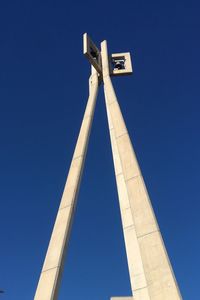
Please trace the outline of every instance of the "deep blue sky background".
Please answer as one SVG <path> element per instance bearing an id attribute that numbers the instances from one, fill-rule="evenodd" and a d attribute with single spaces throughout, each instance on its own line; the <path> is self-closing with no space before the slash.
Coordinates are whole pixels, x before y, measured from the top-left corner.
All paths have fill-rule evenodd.
<path id="1" fill-rule="evenodd" d="M 197 1 L 103 1 L 21 1 L 7 1 L 0 2 L 0 239 L 0 287 L 6 291 L 0 298 L 7 300 L 28 300 L 33 298 L 73 152 L 88 94 L 88 79 L 90 68 L 88 63 L 82 54 L 82 34 L 87 31 L 98 45 L 102 39 L 107 39 L 110 52 L 131 52 L 134 66 L 134 76 L 115 78 L 114 83 L 119 100 L 137 155 L 179 285 L 184 299 L 199 300 L 200 240 L 199 236 L 200 222 L 199 214 L 200 208 L 199 170 L 200 166 L 199 116 L 200 106 L 200 44 L 199 37 L 200 23 L 199 14 L 200 6 Z M 130 295 L 130 289 L 112 160 L 105 110 L 103 94 L 100 90 L 72 234 L 59 299 L 83 300 L 108 300 L 111 295 Z"/>

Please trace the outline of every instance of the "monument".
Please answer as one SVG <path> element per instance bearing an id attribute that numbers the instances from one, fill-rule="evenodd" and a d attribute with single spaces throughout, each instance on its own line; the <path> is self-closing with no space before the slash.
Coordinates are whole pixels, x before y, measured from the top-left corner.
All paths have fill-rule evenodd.
<path id="1" fill-rule="evenodd" d="M 58 297 L 59 287 L 71 228 L 81 179 L 94 112 L 99 84 L 103 83 L 104 87 L 105 100 L 113 158 L 121 215 L 132 293 L 132 295 L 125 297 L 112 297 L 111 300 L 178 300 L 182 299 L 167 253 L 151 204 L 145 184 L 134 151 L 118 102 L 111 80 L 111 76 L 127 75 L 132 73 L 132 67 L 130 53 L 118 53 L 109 55 L 106 41 L 102 41 L 100 51 L 85 32 L 83 37 L 84 43 L 84 54 L 92 65 L 91 70 L 91 75 L 89 79 L 89 96 L 77 142 L 74 152 L 68 175 L 52 234 L 46 256 L 41 273 L 34 300 L 56 300 Z"/>

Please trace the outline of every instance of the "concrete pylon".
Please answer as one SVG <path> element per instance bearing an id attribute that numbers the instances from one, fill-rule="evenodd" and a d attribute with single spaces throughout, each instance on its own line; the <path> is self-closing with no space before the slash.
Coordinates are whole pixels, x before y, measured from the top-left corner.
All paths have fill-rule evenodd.
<path id="1" fill-rule="evenodd" d="M 56 300 L 58 296 L 59 288 L 64 262 L 70 232 L 70 228 L 72 223 L 78 192 L 85 159 L 94 112 L 98 88 L 98 75 L 95 69 L 92 66 L 92 73 L 89 79 L 89 96 L 81 127 L 77 142 L 73 156 L 67 179 L 63 194 L 50 241 L 46 256 L 38 284 L 34 300 Z"/>
<path id="2" fill-rule="evenodd" d="M 102 70 L 105 96 L 107 113 L 114 165 L 123 229 L 128 263 L 131 286 L 134 300 L 178 300 L 182 299 L 175 278 L 159 229 L 143 179 L 129 136 L 116 96 L 110 77 L 110 67 L 106 41 L 102 41 L 101 46 Z M 131 299 L 126 297 L 122 298 L 110 298 L 113 299 Z"/>
<path id="3" fill-rule="evenodd" d="M 132 294 L 127 297 L 112 297 L 111 300 L 178 300 L 182 299 L 166 250 L 147 191 L 132 145 L 120 108 L 112 83 L 110 76 L 115 76 L 131 74 L 132 70 L 131 58 L 129 52 L 121 53 L 116 53 L 109 56 L 106 41 L 101 42 L 101 52 L 86 33 L 84 36 L 84 54 L 88 59 L 92 65 L 92 73 L 89 80 L 89 96 L 80 131 L 60 205 L 44 263 L 35 295 L 34 300 L 56 300 L 58 296 L 59 286 L 71 227 L 82 173 L 91 129 L 99 83 L 103 81 L 104 87 L 105 99 L 109 128 L 115 172 L 120 207 L 123 230 L 128 264 Z"/>

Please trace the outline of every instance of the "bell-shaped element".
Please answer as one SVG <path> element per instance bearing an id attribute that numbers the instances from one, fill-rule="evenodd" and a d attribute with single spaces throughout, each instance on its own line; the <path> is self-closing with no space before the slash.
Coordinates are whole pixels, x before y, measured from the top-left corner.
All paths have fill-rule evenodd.
<path id="1" fill-rule="evenodd" d="M 120 70 L 125 69 L 124 62 L 124 60 L 115 60 L 114 63 L 114 69 Z"/>

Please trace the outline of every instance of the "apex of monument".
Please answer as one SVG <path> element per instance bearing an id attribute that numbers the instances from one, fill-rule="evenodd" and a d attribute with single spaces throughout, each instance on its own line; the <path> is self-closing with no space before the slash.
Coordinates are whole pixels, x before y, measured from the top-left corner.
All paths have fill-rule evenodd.
<path id="1" fill-rule="evenodd" d="M 109 55 L 109 64 L 110 74 L 111 76 L 128 75 L 132 74 L 133 70 L 132 69 L 131 57 L 130 52 L 125 52 L 121 53 L 116 53 Z M 83 53 L 87 58 L 91 64 L 96 70 L 101 76 L 102 74 L 102 59 L 100 50 L 98 48 L 92 40 L 87 33 L 84 33 L 83 38 Z"/>

